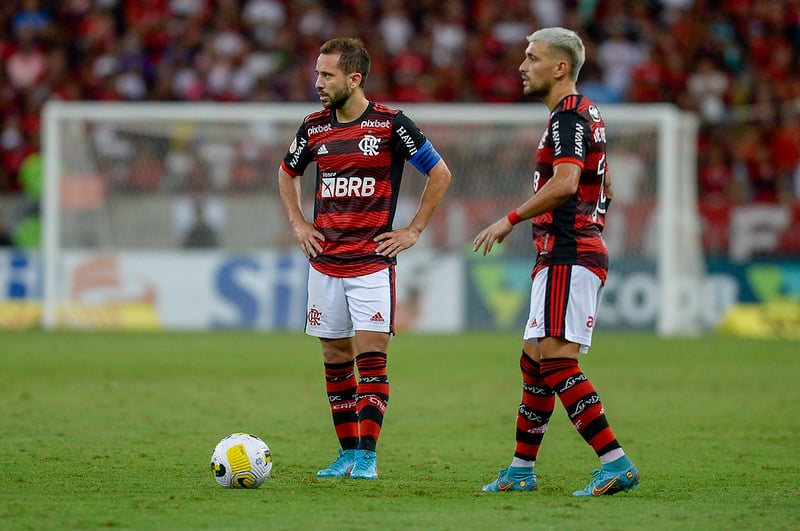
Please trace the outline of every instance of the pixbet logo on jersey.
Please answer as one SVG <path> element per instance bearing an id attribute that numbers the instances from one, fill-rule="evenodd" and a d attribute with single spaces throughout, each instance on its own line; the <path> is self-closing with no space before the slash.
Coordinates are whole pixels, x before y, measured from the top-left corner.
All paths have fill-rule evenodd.
<path id="1" fill-rule="evenodd" d="M 375 178 L 371 177 L 333 177 L 322 179 L 321 188 L 321 198 L 369 197 L 375 194 Z"/>

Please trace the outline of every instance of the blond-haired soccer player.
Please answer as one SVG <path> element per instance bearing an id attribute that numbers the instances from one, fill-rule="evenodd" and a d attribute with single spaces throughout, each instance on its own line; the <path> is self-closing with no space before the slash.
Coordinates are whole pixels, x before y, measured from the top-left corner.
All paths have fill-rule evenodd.
<path id="1" fill-rule="evenodd" d="M 589 349 L 601 294 L 608 270 L 608 251 L 601 235 L 608 205 L 612 196 L 606 158 L 605 124 L 596 104 L 577 92 L 576 81 L 585 57 L 584 45 L 577 33 L 563 28 L 545 28 L 531 33 L 520 68 L 524 93 L 541 99 L 551 112 L 547 126 L 538 146 L 533 182 L 533 195 L 518 207 L 479 233 L 474 240 L 474 250 L 487 253 L 507 236 L 515 225 L 531 219 L 533 243 L 537 253 L 532 275 L 530 314 L 524 331 L 523 350 L 520 360 L 523 390 L 516 421 L 516 449 L 510 466 L 502 470 L 495 481 L 482 487 L 484 491 L 529 491 L 538 488 L 534 465 L 558 396 L 577 431 L 598 455 L 601 464 L 588 486 L 575 492 L 574 496 L 601 496 L 632 489 L 639 484 L 639 471 L 625 453 L 608 423 L 603 405 L 593 385 L 579 367 L 579 356 Z"/>

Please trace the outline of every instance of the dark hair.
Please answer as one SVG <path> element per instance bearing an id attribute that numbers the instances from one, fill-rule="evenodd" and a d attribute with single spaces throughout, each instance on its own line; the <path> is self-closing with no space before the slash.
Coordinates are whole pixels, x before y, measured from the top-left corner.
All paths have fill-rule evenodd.
<path id="1" fill-rule="evenodd" d="M 353 38 L 334 38 L 324 43 L 320 48 L 320 54 L 340 54 L 338 65 L 345 74 L 360 73 L 362 77 L 360 87 L 364 87 L 370 68 L 370 57 L 363 42 L 359 39 Z"/>

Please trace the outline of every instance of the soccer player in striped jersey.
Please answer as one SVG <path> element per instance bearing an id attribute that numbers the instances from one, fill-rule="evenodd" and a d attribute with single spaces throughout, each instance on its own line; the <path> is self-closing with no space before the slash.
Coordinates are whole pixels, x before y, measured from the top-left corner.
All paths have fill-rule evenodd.
<path id="1" fill-rule="evenodd" d="M 305 117 L 278 171 L 280 195 L 297 243 L 310 262 L 309 273 L 306 333 L 321 339 L 326 385 L 335 430 L 340 446 L 339 455 L 330 466 L 319 471 L 316 476 L 378 479 L 376 447 L 389 397 L 389 382 L 386 369 L 388 344 L 394 329 L 396 255 L 414 245 L 436 210 L 450 182 L 451 173 L 443 159 L 412 120 L 402 112 L 369 100 L 363 93 L 371 62 L 367 51 L 360 39 L 335 38 L 322 45 L 316 64 L 316 86 L 323 109 Z M 394 229 L 393 223 L 404 166 L 406 160 L 428 178 L 415 215 L 407 227 Z M 313 221 L 308 221 L 302 212 L 300 179 L 310 163 L 316 162 Z"/>
<path id="2" fill-rule="evenodd" d="M 516 449 L 510 466 L 502 470 L 495 481 L 482 487 L 486 492 L 535 490 L 537 486 L 534 465 L 558 396 L 577 431 L 598 455 L 602 467 L 592 473 L 593 479 L 585 489 L 574 492 L 574 496 L 601 496 L 629 490 L 639 484 L 639 473 L 616 438 L 606 418 L 603 405 L 592 384 L 579 367 L 579 355 L 588 351 L 596 321 L 596 314 L 608 270 L 608 252 L 601 235 L 612 192 L 606 157 L 605 123 L 595 104 L 577 92 L 578 73 L 585 60 L 584 44 L 575 32 L 562 28 L 543 28 L 529 35 L 524 59 L 519 67 L 524 93 L 542 99 L 551 113 L 537 150 L 532 196 L 520 206 L 480 232 L 474 239 L 474 251 L 490 252 L 494 244 L 502 242 L 516 224 L 531 218 L 533 242 L 537 255 L 533 269 L 530 312 L 523 336 L 523 350 L 520 360 L 523 390 L 516 421 Z"/>

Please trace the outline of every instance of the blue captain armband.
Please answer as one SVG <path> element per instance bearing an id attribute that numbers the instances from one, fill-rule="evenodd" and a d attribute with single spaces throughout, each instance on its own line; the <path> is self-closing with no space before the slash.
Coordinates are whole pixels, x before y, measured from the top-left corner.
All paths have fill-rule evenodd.
<path id="1" fill-rule="evenodd" d="M 423 174 L 427 174 L 441 159 L 440 155 L 432 145 L 429 140 L 426 140 L 422 147 L 408 160 L 412 165 Z"/>

